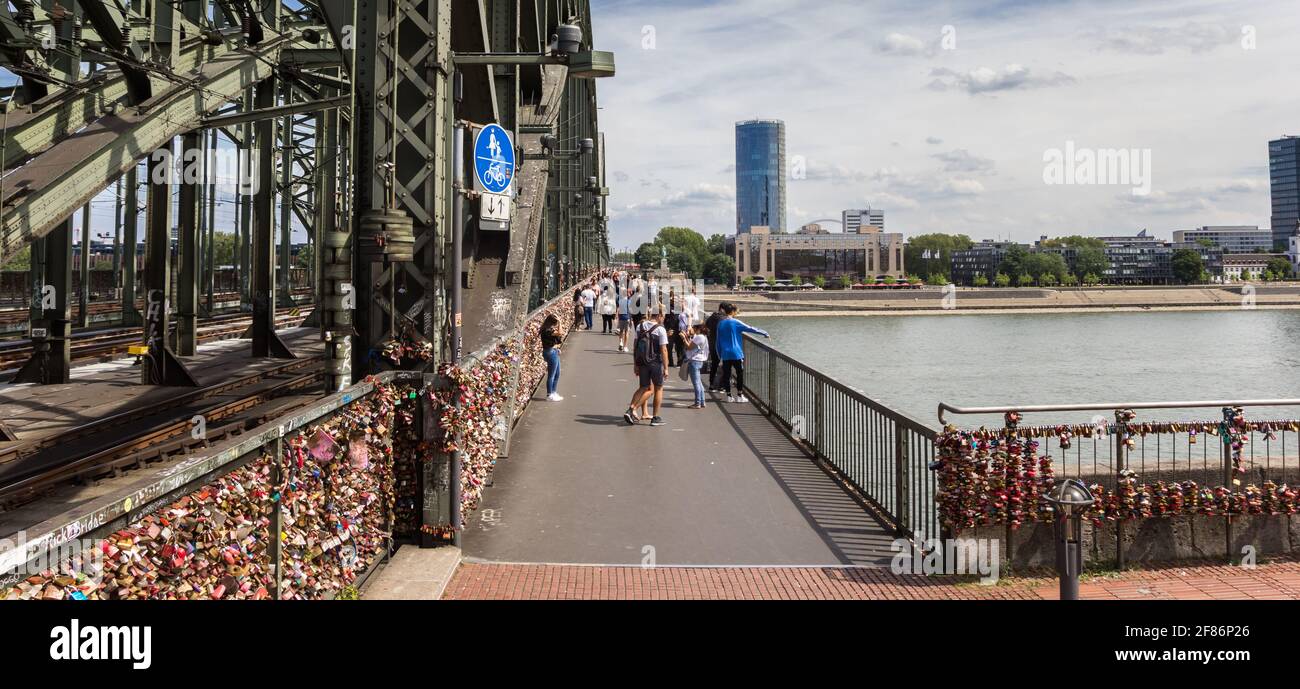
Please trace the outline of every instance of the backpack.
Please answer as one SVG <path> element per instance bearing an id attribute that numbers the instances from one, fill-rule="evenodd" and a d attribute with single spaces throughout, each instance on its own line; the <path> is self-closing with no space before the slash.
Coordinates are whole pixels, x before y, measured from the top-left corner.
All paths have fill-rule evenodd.
<path id="1" fill-rule="evenodd" d="M 658 365 L 662 363 L 661 352 L 657 340 L 652 340 L 652 335 L 663 326 L 655 324 L 649 328 L 642 327 L 638 329 L 634 346 L 634 361 L 637 366 Z"/>

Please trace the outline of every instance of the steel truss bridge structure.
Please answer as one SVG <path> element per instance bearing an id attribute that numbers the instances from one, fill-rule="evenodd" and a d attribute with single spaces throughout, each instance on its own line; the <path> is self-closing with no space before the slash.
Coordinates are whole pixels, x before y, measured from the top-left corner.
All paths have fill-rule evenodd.
<path id="1" fill-rule="evenodd" d="M 218 232 L 234 234 L 242 293 L 253 314 L 251 356 L 292 358 L 275 331 L 275 312 L 288 296 L 291 232 L 305 230 L 313 259 L 317 309 L 309 319 L 327 343 L 327 392 L 337 391 L 367 375 L 397 367 L 377 354 L 394 340 L 421 346 L 433 355 L 404 368 L 430 371 L 518 326 L 530 309 L 570 286 L 575 276 L 609 261 L 603 139 L 598 130 L 595 77 L 614 75 L 613 55 L 592 49 L 589 0 L 42 0 L 0 2 L 0 67 L 17 78 L 1 95 L 0 266 L 30 246 L 34 353 L 15 380 L 47 384 L 68 382 L 71 338 L 73 215 L 83 213 L 81 246 L 90 246 L 90 201 L 111 187 L 118 189 L 115 237 L 122 236 L 122 320 L 142 326 L 142 383 L 156 385 L 194 385 L 183 358 L 194 353 L 205 290 L 210 297 Z M 467 156 L 476 129 L 493 122 L 513 133 L 517 156 L 512 222 L 482 220 Z M 139 217 L 144 216 L 143 296 L 134 293 Z M 227 184 L 236 222 L 219 228 L 215 211 Z M 238 182 L 220 178 L 215 161 L 223 154 L 235 156 Z"/>

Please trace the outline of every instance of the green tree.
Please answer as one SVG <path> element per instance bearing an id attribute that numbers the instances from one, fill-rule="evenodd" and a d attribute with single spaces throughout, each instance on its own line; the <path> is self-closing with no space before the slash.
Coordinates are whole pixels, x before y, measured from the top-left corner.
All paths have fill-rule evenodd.
<path id="1" fill-rule="evenodd" d="M 1056 275 L 1050 272 L 1044 274 L 1040 279 L 1040 281 L 1043 286 L 1052 287 L 1058 285 L 1058 279 Z"/>
<path id="2" fill-rule="evenodd" d="M 314 245 L 310 244 L 305 244 L 299 248 L 295 261 L 295 266 L 301 268 L 311 268 L 314 264 Z"/>
<path id="3" fill-rule="evenodd" d="M 1174 276 L 1180 283 L 1189 284 L 1199 281 L 1205 269 L 1203 259 L 1198 251 L 1188 248 L 1181 248 L 1174 251 L 1171 260 L 1171 269 Z"/>
<path id="4" fill-rule="evenodd" d="M 713 234 L 706 240 L 707 251 L 712 254 L 726 255 L 726 236 L 721 234 Z"/>
<path id="5" fill-rule="evenodd" d="M 1041 283 L 1045 276 L 1050 275 L 1058 282 L 1068 270 L 1065 260 L 1059 253 L 1034 252 L 1025 256 L 1022 262 L 1022 270 L 1033 278 L 1035 282 Z"/>
<path id="6" fill-rule="evenodd" d="M 1089 274 L 1102 275 L 1109 266 L 1109 262 L 1105 254 L 1104 248 L 1092 246 L 1086 246 L 1077 250 L 1074 260 L 1074 265 L 1070 268 L 1077 274 Z"/>
<path id="7" fill-rule="evenodd" d="M 989 279 L 982 274 L 979 274 L 974 277 L 973 283 L 975 287 L 988 287 L 990 283 Z"/>
<path id="8" fill-rule="evenodd" d="M 220 266 L 224 265 L 231 266 L 235 265 L 237 258 L 237 237 L 236 233 L 217 232 L 214 235 L 213 247 L 214 261 L 216 265 Z"/>
<path id="9" fill-rule="evenodd" d="M 952 252 L 970 249 L 973 243 L 969 236 L 962 234 L 931 233 L 916 236 L 909 239 L 904 249 L 904 262 L 906 267 L 920 271 L 925 274 L 936 272 L 945 272 L 950 268 Z M 928 251 L 930 258 L 924 258 Z"/>
<path id="10" fill-rule="evenodd" d="M 847 275 L 842 275 L 839 279 L 839 284 L 841 288 L 846 289 L 851 289 L 853 282 L 853 278 Z"/>
<path id="11" fill-rule="evenodd" d="M 29 271 L 31 267 L 31 254 L 30 245 L 25 245 L 2 266 L 0 266 L 0 270 L 9 271 Z"/>
<path id="12" fill-rule="evenodd" d="M 708 257 L 703 268 L 704 278 L 716 283 L 730 285 L 734 284 L 736 268 L 734 258 L 719 254 L 715 254 Z"/>
<path id="13" fill-rule="evenodd" d="M 1023 287 L 1032 286 L 1035 280 L 1029 273 L 1021 273 L 1016 280 L 1017 286 Z"/>
<path id="14" fill-rule="evenodd" d="M 1083 278 L 1083 284 L 1090 286 L 1095 286 L 1099 284 L 1100 280 L 1098 276 L 1092 273 L 1086 273 Z"/>
<path id="15" fill-rule="evenodd" d="M 826 285 L 826 281 L 825 277 L 819 275 L 813 278 L 813 284 L 819 289 L 824 289 Z"/>
<path id="16" fill-rule="evenodd" d="M 704 260 L 707 258 L 707 254 L 697 253 L 683 247 L 672 245 L 667 245 L 667 255 L 669 268 L 674 272 L 682 273 L 693 279 L 702 277 Z"/>
<path id="17" fill-rule="evenodd" d="M 998 287 L 1008 287 L 1011 283 L 1011 279 L 1009 275 L 1001 272 L 999 272 L 995 275 L 994 284 Z"/>
<path id="18" fill-rule="evenodd" d="M 634 254 L 635 260 L 643 269 L 652 269 L 658 267 L 660 260 L 660 248 L 657 244 L 648 242 L 640 245 Z"/>
<path id="19" fill-rule="evenodd" d="M 1267 269 L 1275 275 L 1278 280 L 1288 279 L 1292 275 L 1293 267 L 1288 259 L 1280 257 L 1275 257 L 1270 259 L 1267 265 Z"/>
<path id="20" fill-rule="evenodd" d="M 949 283 L 947 276 L 940 273 L 931 273 L 927 279 L 927 284 L 934 286 L 943 286 Z"/>
<path id="21" fill-rule="evenodd" d="M 796 275 L 791 279 L 791 284 L 796 287 L 802 286 L 803 280 L 801 276 Z"/>
<path id="22" fill-rule="evenodd" d="M 1029 254 L 1021 245 L 1012 245 L 1008 249 L 1001 263 L 997 269 L 999 273 L 1004 273 L 1010 276 L 1018 276 L 1024 272 L 1023 267 L 1023 262 Z"/>
<path id="23" fill-rule="evenodd" d="M 1079 285 L 1079 278 L 1073 273 L 1067 273 L 1061 281 L 1062 285 L 1071 287 Z"/>
<path id="24" fill-rule="evenodd" d="M 891 275 L 886 275 L 883 279 L 883 284 L 892 285 L 896 283 L 895 277 Z"/>
<path id="25" fill-rule="evenodd" d="M 746 288 L 752 288 L 755 283 L 753 276 L 745 276 L 741 281 L 741 285 Z"/>

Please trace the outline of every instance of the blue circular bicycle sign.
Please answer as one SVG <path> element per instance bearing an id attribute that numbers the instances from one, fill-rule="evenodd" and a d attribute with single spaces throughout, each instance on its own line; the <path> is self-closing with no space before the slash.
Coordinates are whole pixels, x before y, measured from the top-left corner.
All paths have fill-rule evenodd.
<path id="1" fill-rule="evenodd" d="M 476 136 L 474 150 L 476 176 L 483 190 L 490 193 L 503 194 L 509 189 L 515 172 L 515 152 L 509 133 L 497 124 L 489 124 L 481 129 Z"/>

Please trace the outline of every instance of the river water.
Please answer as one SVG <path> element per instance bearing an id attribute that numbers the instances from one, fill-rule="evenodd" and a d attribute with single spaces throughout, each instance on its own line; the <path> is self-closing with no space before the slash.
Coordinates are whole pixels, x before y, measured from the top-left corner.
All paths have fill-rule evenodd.
<path id="1" fill-rule="evenodd" d="M 1039 313 L 914 316 L 790 317 L 741 316 L 743 321 L 772 333 L 772 346 L 864 393 L 869 397 L 937 429 L 936 407 L 940 401 L 959 406 L 985 406 L 1187 400 L 1300 398 L 1300 310 L 1243 310 L 1206 312 Z M 1142 411 L 1139 418 L 1153 420 L 1217 419 L 1218 409 L 1170 412 Z M 1072 423 L 1089 421 L 1097 412 L 1030 415 L 1026 423 Z M 1296 418 L 1300 408 L 1248 410 L 1249 418 Z M 962 417 L 960 425 L 1000 424 L 1000 419 Z"/>

